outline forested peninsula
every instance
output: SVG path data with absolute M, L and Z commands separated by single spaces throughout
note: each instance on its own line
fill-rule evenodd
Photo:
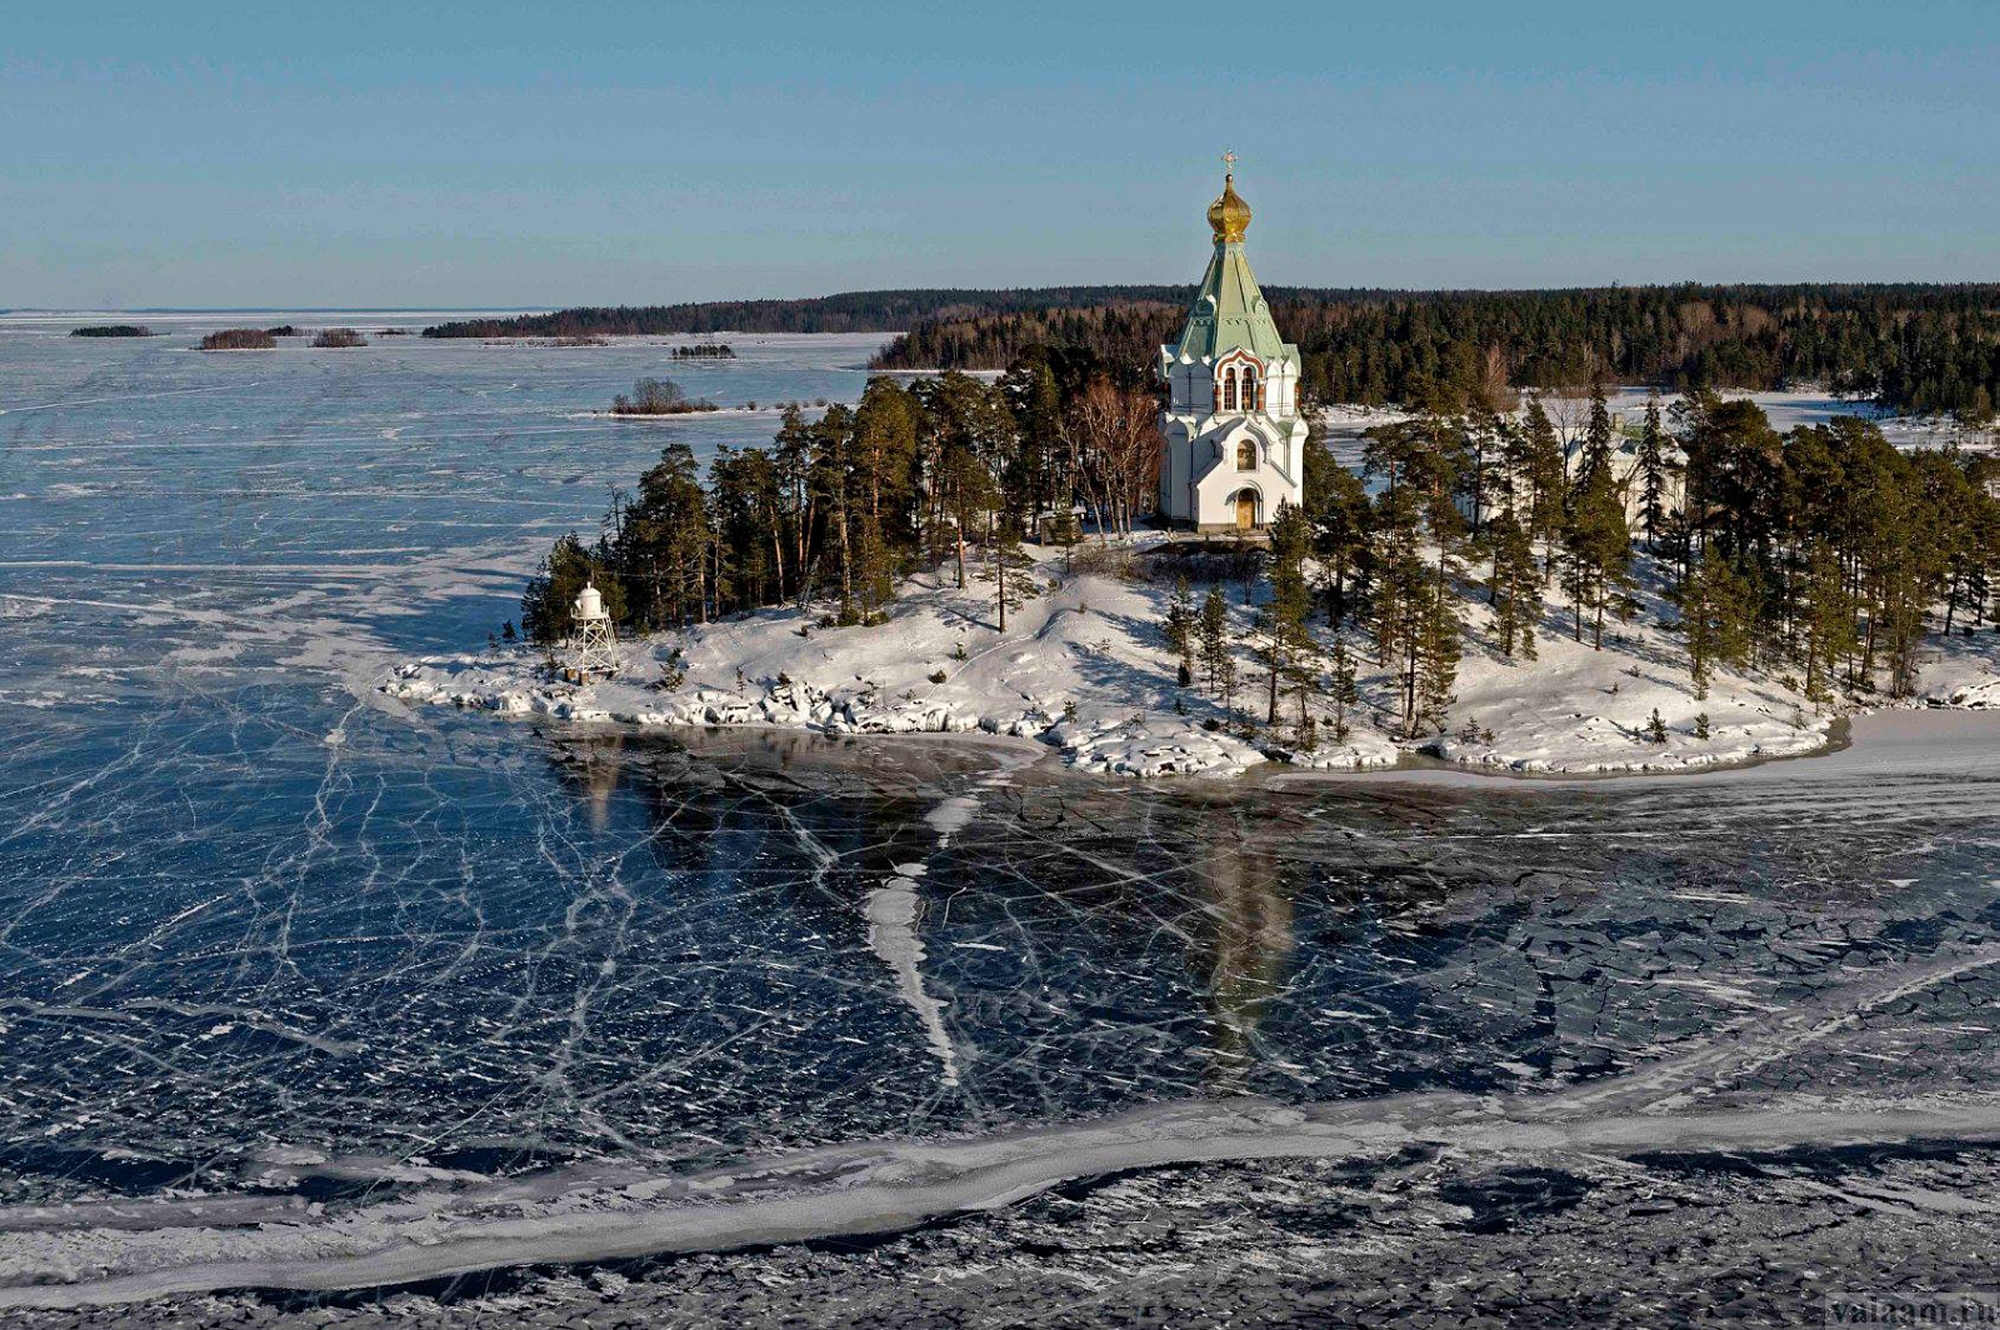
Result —
M 853 292 L 806 299 L 699 302 L 662 305 L 570 308 L 549 313 L 452 321 L 423 329 L 429 338 L 471 338 L 703 334 L 719 332 L 764 333 L 824 333 L 899 332 L 935 320 L 954 320 L 1055 307 L 1093 308 L 1134 302 L 1186 301 L 1189 289 L 1181 286 L 1090 286 L 1000 290 L 948 289 Z
M 1897 410 L 1989 419 L 2000 399 L 2000 284 L 1687 285 L 1526 291 L 1410 291 L 1265 287 L 1277 321 L 1302 348 L 1306 392 L 1319 401 L 1365 404 L 1490 396 L 1491 388 L 1583 383 L 1599 372 L 1626 383 L 1768 390 L 1811 382 Z M 1032 346 L 1049 348 L 1132 383 L 1144 375 L 1183 317 L 1191 288 L 1170 285 L 875 291 L 813 298 L 566 309 L 555 313 L 458 321 L 425 329 L 428 338 L 743 333 L 901 332 L 874 362 L 880 369 L 999 370 Z
M 1275 320 L 1301 348 L 1305 392 L 1321 402 L 1361 404 L 1494 400 L 1508 389 L 1587 383 L 1595 374 L 1677 390 L 1695 386 L 1770 391 L 1810 383 L 1901 411 L 1989 420 L 2000 397 L 2000 285 L 1818 285 L 1620 287 L 1546 291 L 1364 292 L 1265 287 Z M 1053 302 L 1041 308 L 935 318 L 912 327 L 877 358 L 882 368 L 1000 369 L 1035 345 L 1086 352 L 1109 370 L 1143 374 L 1186 316 L 1183 303 L 1132 300 L 1088 306 Z

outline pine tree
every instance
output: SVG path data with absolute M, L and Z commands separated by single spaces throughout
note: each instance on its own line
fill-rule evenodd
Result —
M 856 586 L 861 622 L 871 624 L 881 621 L 886 606 L 894 599 L 896 575 L 894 556 L 878 519 L 874 515 L 864 513 L 860 520 L 856 554 Z
M 1449 577 L 1442 569 L 1426 568 L 1422 588 L 1422 612 L 1413 660 L 1415 681 L 1413 708 L 1405 713 L 1404 738 L 1413 738 L 1429 729 L 1443 734 L 1455 696 L 1453 690 L 1462 652 L 1460 637 L 1462 630 Z
M 848 407 L 835 403 L 810 430 L 811 456 L 810 483 L 814 492 L 814 505 L 823 513 L 830 552 L 835 561 L 839 596 L 838 623 L 852 626 L 863 617 L 855 595 L 856 547 L 853 492 L 861 483 L 850 466 L 854 415 Z
M 1504 656 L 1512 659 L 1518 650 L 1522 659 L 1536 659 L 1536 632 L 1543 614 L 1543 585 L 1541 571 L 1525 528 L 1509 512 L 1501 514 L 1489 525 L 1488 544 L 1492 553 L 1492 572 L 1489 582 L 1489 597 L 1494 613 L 1494 629 Z
M 984 517 L 992 513 L 1002 496 L 991 472 L 980 458 L 970 450 L 960 449 L 947 454 L 942 481 L 947 496 L 942 510 L 949 519 L 954 547 L 956 585 L 961 589 L 967 585 L 966 552 Z
M 1525 491 L 1527 528 L 1531 538 L 1544 542 L 1546 564 L 1552 571 L 1554 563 L 1554 542 L 1562 527 L 1564 499 L 1567 487 L 1566 464 L 1552 424 L 1538 398 L 1531 398 L 1523 426 L 1512 435 L 1509 465 Z
M 813 467 L 815 444 L 813 428 L 805 420 L 797 404 L 785 407 L 771 453 L 789 547 L 786 552 L 795 582 L 792 590 L 802 597 L 811 594 L 808 573 L 814 562 L 811 549 L 815 526 Z
M 1036 588 L 1031 573 L 1034 563 L 1021 546 L 1019 521 L 1012 514 L 995 517 L 989 536 L 987 555 L 978 576 L 994 585 L 999 632 L 1006 632 L 1009 609 L 1016 609 L 1035 596 Z
M 529 583 L 521 602 L 522 630 L 531 643 L 549 648 L 565 640 L 574 629 L 573 606 L 576 596 L 587 583 L 594 583 L 601 593 L 607 614 L 615 621 L 625 621 L 627 610 L 623 583 L 614 570 L 611 551 L 601 546 L 595 552 L 586 548 L 575 533 L 558 538 Z
M 1641 504 L 1640 521 L 1649 553 L 1654 550 L 1665 520 L 1666 467 L 1659 393 L 1655 391 L 1649 395 L 1636 460 L 1636 467 L 1641 487 Z
M 1340 627 L 1354 608 L 1355 590 L 1366 581 L 1370 560 L 1371 513 L 1368 493 L 1360 477 L 1338 462 L 1316 437 L 1309 437 L 1305 450 L 1304 504 L 1312 532 L 1313 552 L 1324 573 L 1329 626 Z
M 1602 377 L 1594 377 L 1591 383 L 1587 423 L 1581 454 L 1577 478 L 1579 484 L 1587 484 L 1594 475 L 1610 472 L 1613 452 L 1613 428 Z
M 923 487 L 921 525 L 933 563 L 943 561 L 949 543 L 954 559 L 956 584 L 962 589 L 966 583 L 965 552 L 969 541 L 986 526 L 985 516 L 1006 499 L 998 480 L 1006 472 L 1017 444 L 1015 420 L 1000 392 L 965 374 L 951 371 L 912 386 L 911 395 L 919 402 L 917 471 Z
M 1317 734 L 1317 724 L 1312 707 L 1323 691 L 1325 655 L 1309 626 L 1302 622 L 1298 650 L 1290 664 L 1287 673 L 1288 689 L 1297 707 L 1297 724 L 1301 734 Z
M 855 504 L 861 513 L 857 582 L 865 613 L 874 618 L 894 596 L 897 570 L 914 550 L 919 499 L 915 472 L 920 406 L 917 399 L 890 377 L 871 377 L 855 410 L 851 451 L 855 474 L 861 490 Z
M 1563 537 L 1566 579 L 1575 605 L 1575 639 L 1582 641 L 1582 617 L 1586 607 L 1594 612 L 1593 649 L 1602 649 L 1603 611 L 1614 589 L 1629 586 L 1630 540 L 1623 503 L 1614 490 L 1608 466 L 1586 471 L 1575 495 Z
M 1336 742 L 1345 742 L 1350 732 L 1349 715 L 1360 704 L 1360 695 L 1353 658 L 1346 646 L 1344 639 L 1336 635 L 1332 654 L 1330 699 L 1334 707 Z
M 1183 574 L 1177 575 L 1173 594 L 1165 619 L 1165 633 L 1169 647 L 1178 658 L 1184 675 L 1191 676 L 1195 665 L 1195 652 L 1198 617 L 1187 577 Z
M 1703 555 L 1695 565 L 1679 594 L 1689 651 L 1690 671 L 1697 699 L 1706 698 L 1716 665 L 1740 666 L 1747 656 L 1750 638 L 1750 596 L 1748 583 L 1723 557 L 1713 552 Z
M 1376 503 L 1379 579 L 1374 589 L 1377 643 L 1386 664 L 1394 654 L 1402 691 L 1404 737 L 1414 737 L 1447 705 L 1460 649 L 1454 585 L 1465 535 L 1459 503 L 1461 480 L 1468 471 L 1463 424 L 1431 415 L 1371 432 L 1366 455 L 1368 469 L 1388 480 Z
M 1854 650 L 1856 601 L 1849 591 L 1837 556 L 1827 540 L 1813 540 L 1807 552 L 1803 587 L 1802 632 L 1805 648 L 1805 697 L 1817 705 L 1831 703 L 1833 695 L 1829 683 L 1839 659 Z
M 1310 532 L 1302 512 L 1287 502 L 1281 503 L 1269 529 L 1269 573 L 1271 599 L 1258 615 L 1258 627 L 1264 641 L 1259 652 L 1267 671 L 1268 699 L 1267 724 L 1277 724 L 1279 698 L 1289 679 L 1295 681 L 1306 657 L 1317 649 L 1306 622 L 1311 609 L 1311 593 L 1306 579 L 1305 562 L 1309 549 Z
M 1052 510 L 1068 507 L 1070 479 L 1065 465 L 1068 451 L 1062 434 L 1061 393 L 1046 347 L 1035 346 L 1015 358 L 996 385 L 1014 416 L 1020 441 L 1017 463 L 1029 524 L 1039 539 L 1047 539 L 1040 522 Z
M 1476 536 L 1484 532 L 1495 512 L 1512 508 L 1513 484 L 1508 467 L 1499 463 L 1505 458 L 1510 442 L 1511 428 L 1503 418 L 1488 409 L 1468 415 L 1463 431 L 1466 464 L 1465 489 L 1472 533 Z
M 1212 696 L 1222 696 L 1225 672 L 1233 689 L 1234 663 L 1229 634 L 1229 621 L 1227 601 L 1219 587 L 1212 587 L 1202 603 L 1198 625 L 1199 648 L 1206 689 Z
M 653 629 L 706 621 L 710 610 L 712 530 L 707 499 L 691 449 L 675 442 L 663 448 L 660 460 L 642 476 L 636 497 L 621 510 L 613 557 L 633 591 L 633 617 L 640 628 Z

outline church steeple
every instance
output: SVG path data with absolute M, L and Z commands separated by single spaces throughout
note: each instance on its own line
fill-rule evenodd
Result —
M 1222 158 L 1229 168 L 1223 192 L 1206 210 L 1216 245 L 1193 302 L 1179 342 L 1172 349 L 1172 355 L 1188 360 L 1212 361 L 1233 348 L 1247 348 L 1266 363 L 1287 354 L 1288 350 L 1271 318 L 1267 304 L 1258 287 L 1242 243 L 1251 218 L 1251 209 L 1233 190 L 1233 151 Z
M 1284 342 L 1250 267 L 1244 242 L 1252 211 L 1234 189 L 1235 153 L 1224 154 L 1225 176 L 1222 192 L 1206 210 L 1214 241 L 1206 271 L 1194 293 L 1179 340 L 1162 347 L 1155 371 L 1167 391 L 1161 414 L 1160 512 L 1169 520 L 1201 530 L 1250 529 L 1266 526 L 1285 503 L 1298 504 L 1303 497 L 1303 450 L 1308 428 L 1297 401 L 1301 363 L 1297 346 Z
M 1236 159 L 1233 151 L 1224 154 L 1226 169 L 1224 190 L 1209 207 L 1207 215 L 1216 243 L 1239 243 L 1243 241 L 1252 216 L 1250 208 L 1236 193 L 1233 187 L 1233 164 Z

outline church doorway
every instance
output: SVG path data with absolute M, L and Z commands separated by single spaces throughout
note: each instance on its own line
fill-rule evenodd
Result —
M 1240 530 L 1252 530 L 1256 523 L 1256 495 L 1252 490 L 1244 489 L 1237 494 L 1235 500 L 1235 517 L 1236 527 Z

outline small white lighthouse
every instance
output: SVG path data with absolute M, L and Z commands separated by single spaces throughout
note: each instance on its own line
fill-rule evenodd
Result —
M 569 650 L 569 669 L 578 680 L 587 682 L 594 674 L 611 677 L 619 670 L 614 626 L 604 607 L 602 594 L 588 581 L 573 603 L 574 627 Z

